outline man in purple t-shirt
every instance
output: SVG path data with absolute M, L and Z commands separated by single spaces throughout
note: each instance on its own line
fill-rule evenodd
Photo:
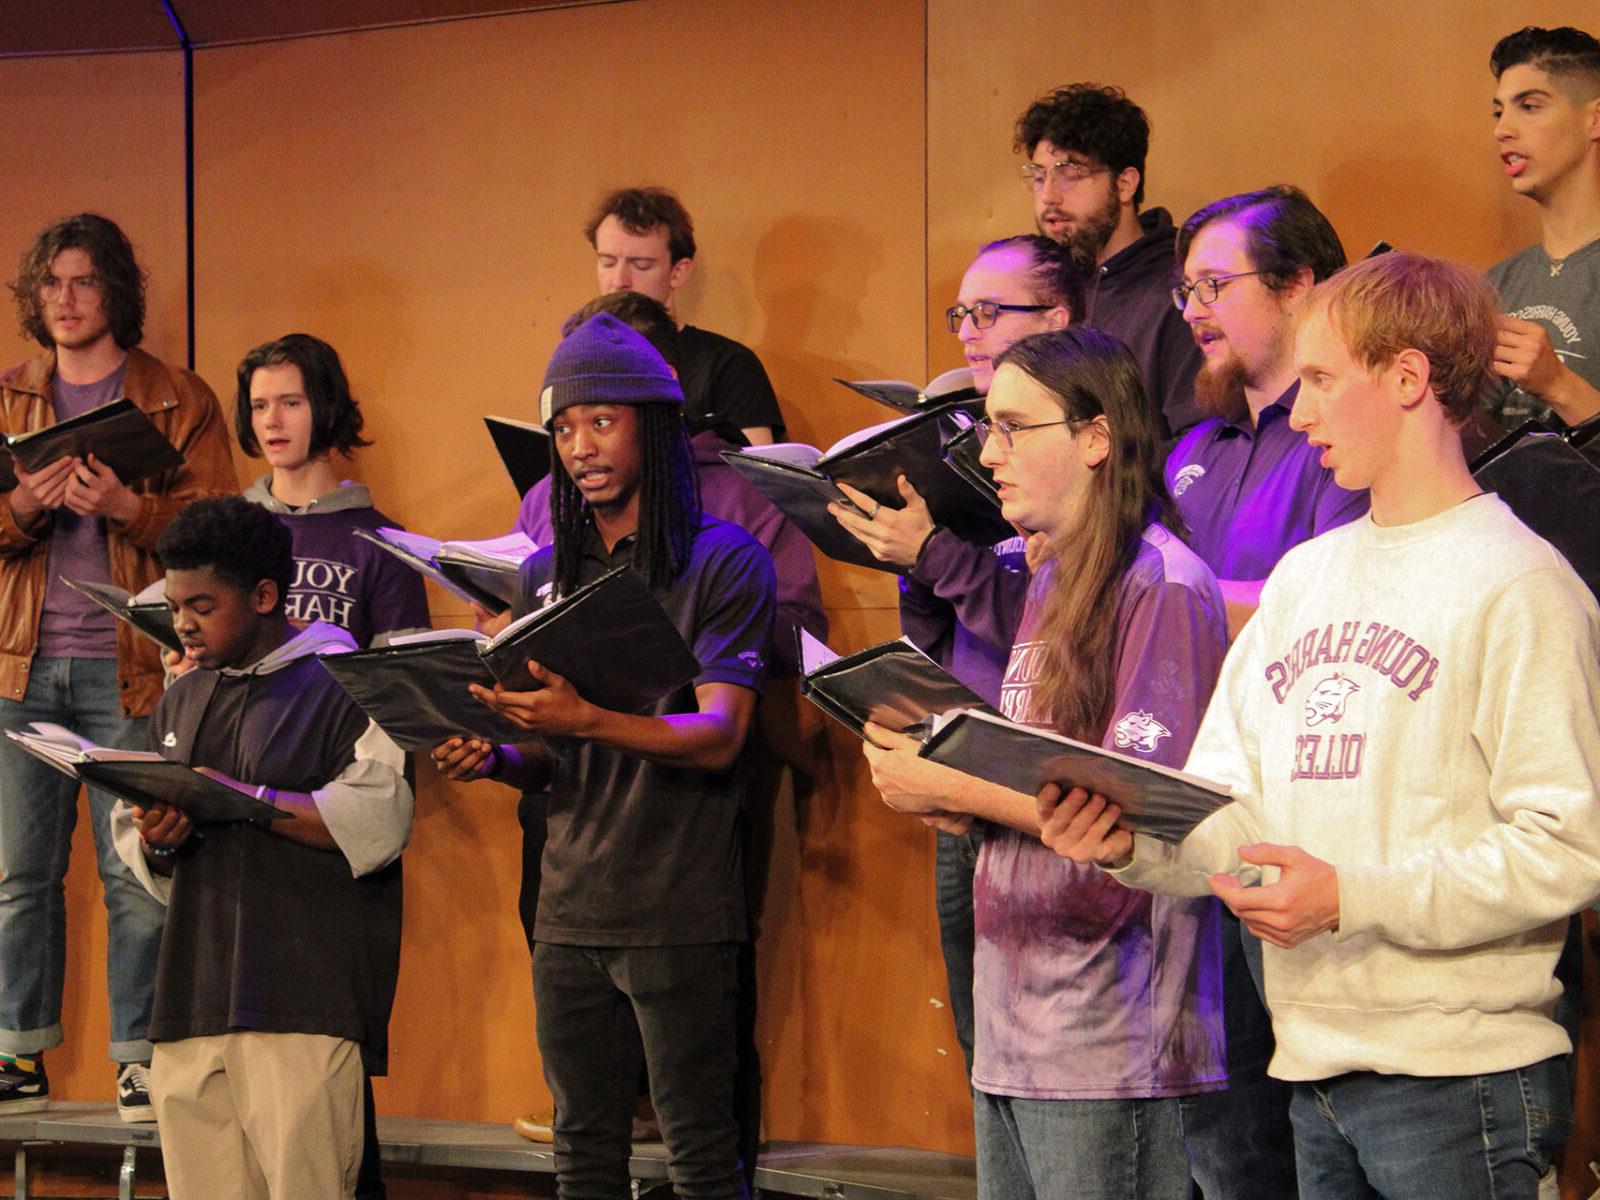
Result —
M 161 577 L 155 542 L 176 511 L 194 499 L 237 491 L 225 424 L 214 393 L 195 374 L 159 362 L 141 349 L 145 280 L 123 231 L 104 217 L 85 213 L 46 228 L 23 258 L 13 287 L 24 329 L 45 351 L 0 376 L 0 434 L 29 433 L 123 397 L 129 398 L 184 457 L 181 466 L 128 485 L 94 456 L 61 458 L 32 472 L 17 467 L 15 485 L 0 494 L 0 726 L 10 731 L 40 720 L 65 725 L 101 744 L 142 749 L 146 716 L 161 692 L 162 674 L 156 648 L 61 583 L 62 577 L 111 584 L 135 594 Z M 50 1098 L 41 1054 L 62 1041 L 60 1017 L 65 956 L 63 883 L 77 808 L 78 784 L 0 741 L 0 1113 L 41 1110 Z M 151 1121 L 146 1070 L 152 1048 L 146 1035 L 163 912 L 116 855 L 108 826 L 113 797 L 90 788 L 89 808 L 107 909 L 111 1058 L 118 1066 L 118 1105 L 124 1121 Z
M 1312 286 L 1344 266 L 1346 257 L 1331 225 L 1299 189 L 1280 186 L 1218 200 L 1192 215 L 1177 235 L 1184 276 L 1172 294 L 1205 359 L 1195 382 L 1195 401 L 1208 418 L 1181 438 L 1167 459 L 1166 483 L 1190 532 L 1190 545 L 1214 572 L 1227 599 L 1230 626 L 1235 635 L 1256 608 L 1263 580 L 1289 548 L 1367 511 L 1367 493 L 1342 490 L 1290 417 L 1298 387 L 1292 359 L 1294 315 Z M 1226 913 L 1222 949 L 1230 1089 L 1186 1101 L 1185 1129 L 1194 1173 L 1209 1200 L 1295 1193 L 1295 1177 L 1288 1086 L 1265 1076 L 1273 1045 L 1269 1019 L 1259 994 L 1260 946 Z

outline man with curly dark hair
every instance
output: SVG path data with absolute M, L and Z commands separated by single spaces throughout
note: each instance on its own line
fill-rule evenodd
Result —
M 1130 347 L 1141 367 L 1149 397 L 1164 419 L 1166 435 L 1172 439 L 1202 418 L 1192 399 L 1193 380 L 1200 361 L 1193 342 L 1168 299 L 1175 271 L 1173 222 L 1165 209 L 1142 210 L 1150 126 L 1146 113 L 1118 88 L 1074 82 L 1035 100 L 1016 122 L 1013 149 L 1029 157 L 1019 174 L 1033 196 L 1035 217 L 1040 233 L 1070 247 L 1088 282 L 1084 322 L 1113 334 Z
M 223 415 L 209 386 L 188 371 L 166 365 L 138 348 L 143 332 L 146 282 L 126 236 L 111 220 L 85 212 L 51 224 L 24 255 L 12 284 L 22 328 L 44 351 L 0 377 L 0 434 L 29 433 L 123 397 L 131 399 L 184 456 L 182 466 L 129 484 L 94 456 L 64 457 L 33 472 L 16 466 L 14 484 L 0 493 L 0 728 L 17 729 L 39 720 L 68 725 L 106 746 L 142 747 L 146 717 L 161 692 L 162 672 L 156 649 L 64 584 L 63 577 L 112 584 L 136 594 L 162 576 L 155 542 L 179 509 L 195 498 L 237 491 Z M 0 746 L 0 1113 L 42 1109 L 50 1097 L 41 1053 L 59 1045 L 65 950 L 63 883 L 76 811 L 77 784 L 4 744 Z M 151 1055 L 147 1027 L 163 914 L 115 855 L 107 825 L 113 798 L 90 788 L 89 806 L 109 920 L 108 957 L 112 1060 L 118 1064 L 118 1102 L 124 1121 L 151 1121 L 145 1069 Z

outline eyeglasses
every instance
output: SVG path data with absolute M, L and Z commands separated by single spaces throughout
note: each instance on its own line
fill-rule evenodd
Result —
M 69 291 L 79 295 L 99 295 L 103 289 L 103 282 L 96 276 L 78 276 L 63 280 L 52 276 L 39 286 L 40 297 L 49 302 L 58 300 Z
M 1191 294 L 1195 295 L 1201 303 L 1208 306 L 1216 303 L 1223 284 L 1239 278 L 1260 275 L 1262 271 L 1250 271 L 1198 279 L 1192 283 L 1180 283 L 1171 290 L 1171 297 L 1176 308 L 1181 312 L 1185 310 Z
M 1059 426 L 1073 426 L 1081 423 L 1066 419 L 1057 421 L 1029 424 L 1017 424 L 1004 420 L 992 420 L 983 419 L 975 422 L 974 427 L 980 445 L 986 445 L 991 431 L 999 435 L 1000 442 L 1008 452 L 1014 449 L 1014 438 L 1017 433 Z
M 1041 304 L 1025 305 L 1007 304 L 990 301 L 979 301 L 970 306 L 958 304 L 946 310 L 947 323 L 950 333 L 958 333 L 964 318 L 970 316 L 975 329 L 986 329 L 995 325 L 1002 312 L 1043 312 L 1057 306 Z
M 1043 189 L 1047 180 L 1053 180 L 1058 190 L 1063 193 L 1070 191 L 1083 180 L 1093 175 L 1107 172 L 1111 169 L 1105 165 L 1095 166 L 1069 160 L 1062 160 L 1043 166 L 1031 163 L 1019 168 L 1019 178 L 1030 190 L 1037 192 Z

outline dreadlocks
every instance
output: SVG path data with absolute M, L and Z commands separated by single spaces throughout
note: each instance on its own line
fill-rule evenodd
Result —
M 702 514 L 698 478 L 694 469 L 688 435 L 679 407 L 668 403 L 648 403 L 636 406 L 641 462 L 639 497 L 639 522 L 631 565 L 654 590 L 668 586 L 687 566 L 692 542 L 700 526 Z M 589 517 L 589 507 L 563 466 L 552 437 L 551 458 L 556 594 L 569 595 L 578 585 L 583 540 Z

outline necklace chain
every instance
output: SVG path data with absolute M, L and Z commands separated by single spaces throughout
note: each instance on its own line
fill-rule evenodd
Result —
M 1600 231 L 1593 235 L 1558 259 L 1554 258 L 1550 259 L 1549 273 L 1551 278 L 1559 277 L 1566 262 L 1571 256 L 1586 248 L 1600 239 Z

